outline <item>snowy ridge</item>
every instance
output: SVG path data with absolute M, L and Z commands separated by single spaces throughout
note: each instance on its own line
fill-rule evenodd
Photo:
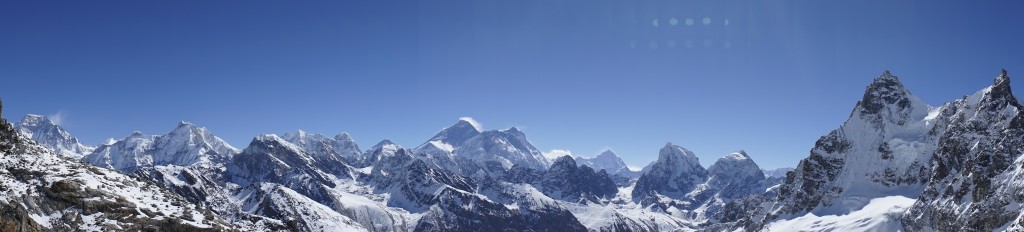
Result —
M 543 153 L 531 144 L 526 138 L 523 132 L 514 127 L 504 130 L 495 130 L 481 131 L 478 123 L 471 119 L 463 118 L 454 125 L 443 130 L 423 144 L 413 149 L 415 153 L 433 159 L 449 159 L 449 161 L 438 161 L 439 166 L 445 167 L 450 166 L 444 163 L 455 163 L 453 156 L 460 156 L 480 163 L 497 162 L 506 170 L 510 169 L 514 164 L 538 170 L 546 169 L 550 163 Z
M 135 132 L 129 136 L 112 144 L 101 145 L 92 153 L 82 158 L 84 162 L 90 163 L 98 166 L 120 170 L 128 173 L 133 172 L 141 168 L 165 165 L 190 166 L 194 165 L 207 167 L 211 167 L 226 160 L 239 151 L 206 129 L 187 122 L 180 122 L 176 128 L 167 134 L 158 136 L 144 135 L 140 132 Z
M 56 125 L 44 130 L 30 128 L 47 124 L 36 116 L 17 131 L 0 118 L 0 213 L 0 229 L 12 224 L 22 230 L 81 230 L 85 231 L 140 230 L 153 227 L 175 230 L 312 231 L 870 231 L 1015 231 L 1024 228 L 1024 197 L 1024 114 L 1016 97 L 1010 92 L 1008 75 L 1001 73 L 988 88 L 939 107 L 930 107 L 909 93 L 896 76 L 886 71 L 871 82 L 845 123 L 821 138 L 794 169 L 762 170 L 744 150 L 726 154 L 705 169 L 693 152 L 669 142 L 658 151 L 658 159 L 639 172 L 632 172 L 614 152 L 606 151 L 593 158 L 561 156 L 549 160 L 517 128 L 486 130 L 472 118 L 462 118 L 413 150 L 385 140 L 362 152 L 347 132 L 333 137 L 299 131 L 281 136 L 270 134 L 259 135 L 241 152 L 203 128 L 184 122 L 168 134 L 155 136 L 137 132 L 121 140 L 106 143 L 82 159 L 96 167 L 78 163 L 52 151 L 70 147 L 46 145 L 46 141 L 76 141 Z M 38 138 L 42 146 L 29 141 Z M 48 133 L 58 136 L 35 136 Z
M 51 121 L 47 116 L 40 115 L 28 114 L 14 126 L 18 132 L 38 143 L 38 144 L 53 150 L 58 154 L 68 157 L 78 159 L 92 152 L 96 147 L 85 145 L 80 142 L 77 138 L 71 135 L 60 126 Z

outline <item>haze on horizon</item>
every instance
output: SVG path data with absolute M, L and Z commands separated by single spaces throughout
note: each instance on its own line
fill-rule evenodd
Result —
M 631 166 L 641 167 L 657 158 L 658 149 L 668 141 L 696 152 L 704 166 L 735 150 L 744 149 L 763 168 L 791 167 L 808 154 L 816 139 L 842 124 L 870 81 L 888 69 L 915 95 L 934 107 L 987 87 L 1002 67 L 1009 71 L 1015 89 L 1023 89 L 1017 77 L 1024 71 L 1020 56 L 1024 51 L 1020 1 L 957 2 L 907 1 L 830 2 L 720 1 L 487 1 L 385 2 L 149 2 L 127 1 L 83 2 L 11 1 L 0 3 L 0 75 L 3 81 L 4 117 L 14 121 L 29 113 L 49 115 L 86 143 L 99 144 L 109 137 L 122 138 L 137 130 L 149 134 L 166 134 L 182 119 L 204 127 L 241 149 L 257 134 L 304 131 L 334 135 L 346 130 L 366 149 L 384 138 L 413 148 L 465 115 L 478 120 L 484 129 L 520 128 L 541 151 L 570 150 L 574 155 L 593 156 L 610 147 Z

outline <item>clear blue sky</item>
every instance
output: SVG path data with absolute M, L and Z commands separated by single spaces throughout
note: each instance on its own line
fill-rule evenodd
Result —
M 870 81 L 888 68 L 928 104 L 937 105 L 983 89 L 1005 67 L 1013 77 L 1024 77 L 1024 7 L 1019 1 L 634 1 L 603 0 L 571 1 L 383 1 L 0 1 L 0 94 L 5 104 L 4 117 L 17 120 L 27 113 L 62 115 L 62 125 L 87 143 L 97 144 L 107 137 L 122 138 L 137 130 L 150 134 L 166 134 L 182 119 L 205 126 L 237 147 L 244 147 L 259 133 L 283 133 L 299 129 L 332 135 L 347 130 L 365 148 L 385 138 L 412 148 L 463 116 L 472 116 L 490 130 L 519 126 L 540 150 L 569 149 L 575 154 L 591 156 L 610 146 L 631 165 L 642 166 L 657 158 L 657 151 L 667 140 L 695 151 L 706 166 L 733 150 L 744 149 L 764 168 L 793 166 L 807 154 L 817 138 L 842 124 Z M 1021 91 L 1022 78 L 1016 78 L 1013 87 Z

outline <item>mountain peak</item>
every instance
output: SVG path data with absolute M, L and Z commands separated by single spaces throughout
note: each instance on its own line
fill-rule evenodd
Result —
M 186 121 L 179 121 L 178 126 L 179 127 L 185 127 L 190 126 L 194 127 L 194 124 Z
M 341 133 L 335 136 L 335 139 L 339 141 L 349 141 L 353 140 L 353 139 L 349 133 L 345 132 L 341 132 Z
M 736 160 L 745 160 L 750 159 L 750 158 L 745 151 L 741 149 L 735 152 L 729 154 L 722 158 L 726 158 Z
M 683 147 L 676 145 L 674 145 L 670 142 L 660 149 L 659 154 L 659 158 L 657 162 L 679 162 L 675 160 L 680 160 L 686 163 L 691 164 L 699 165 L 698 159 L 694 153 Z
M 130 138 L 135 137 L 141 137 L 145 135 L 140 131 L 135 131 L 129 136 Z
M 28 114 L 18 123 L 24 126 L 53 126 L 57 124 L 55 123 L 46 116 L 42 115 L 32 114 Z
M 889 71 L 885 71 L 870 84 L 866 87 L 862 100 L 857 104 L 862 108 L 864 113 L 873 114 L 880 112 L 888 105 L 896 105 L 900 107 L 910 107 L 911 103 L 909 98 L 910 93 L 903 85 L 895 75 L 892 75 Z
M 610 150 L 606 150 L 599 154 L 596 158 L 603 158 L 601 159 L 608 158 L 617 158 L 618 156 L 613 151 L 609 149 Z
M 254 140 L 261 141 L 272 141 L 281 140 L 281 139 L 278 135 L 274 134 L 260 134 L 262 135 L 257 135 L 254 139 Z
M 573 157 L 568 155 L 567 155 L 556 158 L 552 165 L 553 167 L 556 166 L 575 167 L 576 167 L 576 163 Z
M 467 124 L 472 127 L 475 131 L 479 132 L 483 131 L 481 124 L 472 118 L 470 117 L 461 117 L 456 125 L 457 126 L 461 124 Z
M 994 97 L 999 97 L 1007 95 L 1012 95 L 1012 92 L 1010 88 L 1010 79 L 1005 69 L 1003 69 L 1000 75 L 996 77 L 991 88 L 991 92 Z
M 387 139 L 384 139 L 373 146 L 372 149 L 375 149 L 390 145 L 397 145 L 391 141 Z

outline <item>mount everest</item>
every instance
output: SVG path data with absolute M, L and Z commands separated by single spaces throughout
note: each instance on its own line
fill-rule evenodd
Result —
M 702 167 L 695 153 L 671 142 L 658 150 L 657 160 L 635 173 L 612 150 L 590 158 L 566 156 L 549 159 L 528 141 L 526 134 L 519 129 L 483 130 L 473 119 L 463 118 L 412 149 L 384 140 L 362 151 L 350 134 L 331 136 L 298 131 L 280 136 L 272 134 L 256 135 L 244 149 L 237 149 L 203 127 L 182 121 L 166 135 L 146 135 L 140 132 L 97 146 L 86 145 L 44 116 L 30 114 L 14 125 L 0 120 L 0 209 L 0 229 L 33 231 L 94 231 L 164 229 L 227 231 L 804 231 L 836 230 L 849 231 L 982 231 L 1023 230 L 1024 174 L 1024 119 L 1005 70 L 987 88 L 940 106 L 928 106 L 913 94 L 888 70 L 872 80 L 845 122 L 815 142 L 808 155 L 791 170 L 762 170 L 754 161 L 759 156 L 740 150 L 724 155 L 708 167 Z

